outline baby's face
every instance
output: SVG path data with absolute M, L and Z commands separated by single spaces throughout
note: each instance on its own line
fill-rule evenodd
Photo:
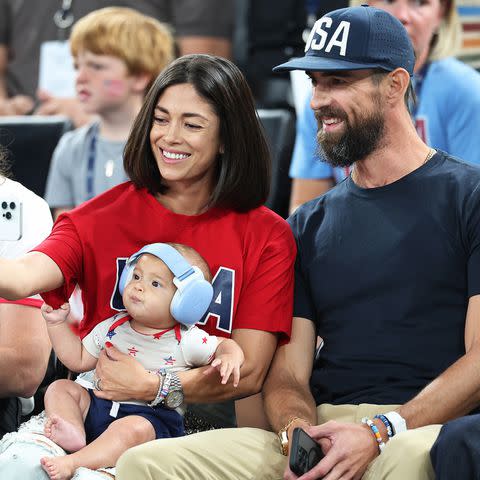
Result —
M 162 260 L 150 254 L 142 254 L 136 264 L 133 273 L 132 279 L 125 288 L 123 295 L 123 302 L 129 314 L 139 323 L 148 327 L 162 329 L 171 327 L 176 324 L 170 312 L 170 304 L 176 291 L 176 287 L 173 283 L 173 274 Z

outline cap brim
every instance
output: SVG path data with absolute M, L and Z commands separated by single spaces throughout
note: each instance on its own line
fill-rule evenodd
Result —
M 353 70 L 357 70 L 375 68 L 379 68 L 386 70 L 384 65 L 368 63 L 359 63 L 343 60 L 324 57 L 321 57 L 310 55 L 299 58 L 295 58 L 287 62 L 277 66 L 272 69 L 274 72 L 278 72 L 295 70 L 318 71 L 330 71 Z

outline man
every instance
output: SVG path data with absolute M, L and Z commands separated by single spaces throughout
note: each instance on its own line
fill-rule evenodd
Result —
M 295 478 L 279 448 L 287 454 L 294 427 L 303 427 L 321 446 L 326 456 L 301 479 L 368 479 L 409 480 L 434 478 L 428 454 L 442 423 L 470 411 L 480 403 L 478 365 L 480 358 L 480 170 L 426 146 L 417 134 L 408 112 L 415 55 L 406 31 L 398 20 L 383 10 L 365 6 L 337 10 L 321 18 L 313 28 L 304 57 L 280 65 L 277 69 L 303 69 L 311 77 L 313 86 L 312 106 L 319 126 L 318 141 L 331 166 L 353 166 L 352 174 L 329 192 L 299 208 L 289 220 L 298 244 L 293 329 L 290 343 L 278 347 L 263 390 L 265 409 L 274 433 L 253 429 L 214 431 L 132 449 L 121 458 L 117 467 L 117 480 L 151 478 L 268 479 Z M 315 335 L 323 337 L 325 345 L 314 364 Z

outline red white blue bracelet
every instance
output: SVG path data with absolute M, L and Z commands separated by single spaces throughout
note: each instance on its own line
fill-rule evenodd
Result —
M 382 452 L 385 446 L 385 444 L 377 427 L 369 418 L 365 417 L 360 421 L 364 424 L 368 425 L 376 439 L 380 454 Z
M 386 416 L 382 414 L 379 414 L 374 416 L 374 420 L 376 418 L 380 419 L 385 426 L 387 431 L 387 434 L 390 440 L 394 435 L 393 429 L 391 424 L 387 417 Z

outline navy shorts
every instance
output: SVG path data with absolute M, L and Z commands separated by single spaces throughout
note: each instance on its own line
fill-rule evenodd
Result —
M 183 417 L 175 410 L 170 410 L 161 406 L 151 407 L 145 405 L 125 404 L 121 403 L 116 417 L 109 416 L 112 406 L 112 401 L 98 398 L 94 395 L 92 390 L 88 389 L 91 401 L 89 409 L 85 421 L 86 441 L 90 443 L 101 435 L 113 421 L 128 416 L 135 415 L 140 416 L 148 420 L 154 428 L 156 435 L 156 439 L 162 438 L 179 437 L 185 434 L 183 421 Z

